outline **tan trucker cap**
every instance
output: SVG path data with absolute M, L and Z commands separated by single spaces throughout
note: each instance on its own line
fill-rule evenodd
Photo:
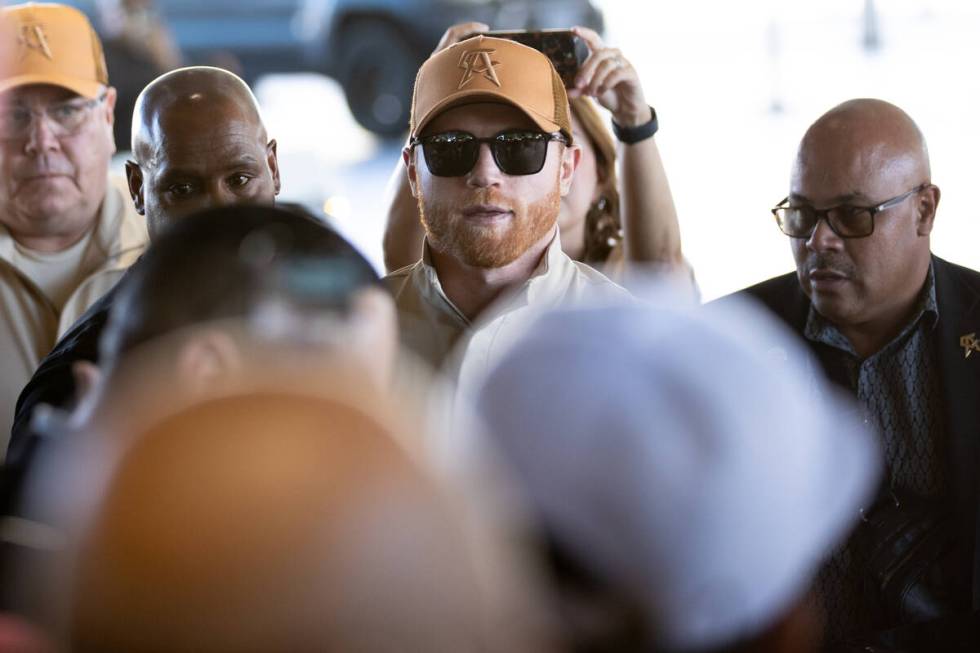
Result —
M 63 87 L 87 98 L 97 98 L 104 86 L 108 85 L 107 70 L 101 43 L 86 16 L 77 9 L 63 5 L 28 3 L 0 8 L 0 37 L 11 45 L 10 60 L 1 64 L 0 93 L 28 84 L 50 84 Z
M 416 78 L 412 106 L 410 129 L 412 137 L 418 136 L 429 122 L 443 111 L 459 105 L 488 101 L 508 103 L 521 110 L 546 132 L 562 131 L 571 141 L 572 135 L 567 96 L 562 82 L 549 59 L 537 50 L 510 40 L 481 36 L 476 36 L 453 45 L 431 56 L 421 67 Z

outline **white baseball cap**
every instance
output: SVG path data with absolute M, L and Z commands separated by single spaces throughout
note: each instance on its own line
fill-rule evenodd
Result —
M 799 340 L 757 309 L 735 304 L 684 310 L 637 304 L 627 306 L 565 309 L 541 316 L 489 376 L 473 401 L 502 459 L 511 465 L 531 509 L 564 552 L 635 599 L 662 647 L 682 649 L 714 648 L 763 631 L 784 616 L 805 593 L 819 564 L 858 522 L 861 507 L 870 503 L 881 463 L 875 443 L 858 418 L 855 405 L 829 388 Z

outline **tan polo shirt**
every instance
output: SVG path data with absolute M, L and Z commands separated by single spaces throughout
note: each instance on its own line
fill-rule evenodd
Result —
M 526 282 L 487 308 L 474 323 L 468 320 L 444 293 L 436 271 L 432 266 L 427 244 L 420 262 L 392 273 L 383 279 L 394 296 L 398 313 L 400 337 L 402 345 L 437 369 L 442 369 L 451 381 L 460 383 L 484 374 L 511 343 L 523 333 L 526 320 L 541 311 L 562 305 L 594 301 L 631 301 L 630 293 L 587 265 L 574 261 L 562 252 L 557 230 L 536 270 Z
M 0 224 L 0 460 L 6 451 L 16 400 L 43 357 L 51 350 L 59 338 L 87 309 L 116 283 L 127 267 L 139 257 L 148 242 L 145 219 L 135 211 L 124 180 L 116 177 L 110 177 L 105 198 L 101 206 L 98 219 L 87 245 L 83 258 L 95 260 L 88 273 L 67 296 L 62 307 L 58 307 L 16 263 L 23 258 L 8 230 Z M 55 258 L 50 263 L 77 266 L 80 261 L 75 257 Z

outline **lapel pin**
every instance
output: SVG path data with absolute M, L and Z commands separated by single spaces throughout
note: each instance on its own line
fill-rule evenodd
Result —
M 974 332 L 961 336 L 960 341 L 960 346 L 964 348 L 965 352 L 965 358 L 969 358 L 974 351 L 980 352 L 980 342 L 976 337 L 976 332 Z

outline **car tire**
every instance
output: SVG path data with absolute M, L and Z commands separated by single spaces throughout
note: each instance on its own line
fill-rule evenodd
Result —
M 401 137 L 408 128 L 412 92 L 416 74 L 424 58 L 392 24 L 378 20 L 374 21 L 359 20 L 345 27 L 340 57 L 339 78 L 352 114 L 359 124 L 378 135 L 387 138 Z

